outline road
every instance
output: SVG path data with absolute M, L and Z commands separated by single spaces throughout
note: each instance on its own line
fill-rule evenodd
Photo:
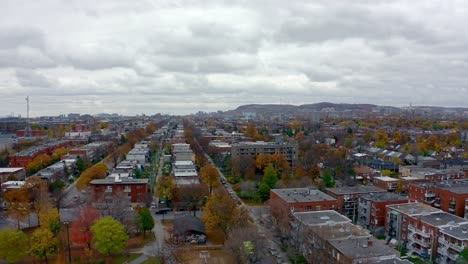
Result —
M 275 232 L 270 213 L 268 206 L 249 206 L 244 203 L 243 200 L 238 197 L 237 193 L 233 191 L 232 186 L 231 186 L 222 172 L 216 165 L 209 156 L 209 155 L 205 153 L 205 156 L 210 164 L 211 164 L 217 169 L 220 176 L 221 180 L 225 182 L 223 185 L 232 198 L 234 200 L 238 202 L 241 206 L 248 208 L 248 212 L 250 217 L 256 225 L 259 235 L 265 238 L 269 243 L 269 252 L 272 256 L 276 258 L 277 263 L 281 264 L 290 263 L 288 258 L 286 254 L 281 250 L 281 243 L 279 239 L 274 237 Z

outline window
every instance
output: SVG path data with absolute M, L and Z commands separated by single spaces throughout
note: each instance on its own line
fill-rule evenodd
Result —
M 306 210 L 312 210 L 312 206 L 306 206 Z
M 108 192 L 112 192 L 112 186 L 108 185 L 107 187 L 106 185 L 106 191 Z
M 318 206 L 317 204 L 316 209 L 318 212 L 321 208 L 321 206 L 319 205 Z
M 128 185 L 124 187 L 124 192 L 131 192 L 131 190 L 130 185 L 129 187 Z

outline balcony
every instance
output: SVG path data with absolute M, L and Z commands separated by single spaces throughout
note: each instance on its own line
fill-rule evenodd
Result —
M 411 239 L 416 243 L 422 246 L 422 247 L 426 247 L 427 248 L 431 246 L 431 243 L 427 241 L 420 239 L 416 238 Z
M 448 254 L 448 248 L 446 247 L 438 247 L 437 249 L 437 253 L 441 255 L 447 256 Z
M 461 252 L 464 248 L 458 245 L 459 244 L 450 243 L 449 246 L 457 251 L 457 252 Z
M 449 242 L 448 241 L 443 239 L 443 238 L 440 237 L 439 236 L 438 241 L 439 244 L 445 246 L 443 247 L 447 247 L 449 244 Z
M 455 208 L 453 207 L 449 207 L 448 210 L 450 213 L 455 213 Z
M 431 192 L 426 192 L 425 194 L 425 198 L 435 198 L 435 193 Z
M 458 257 L 459 255 L 458 254 L 454 254 L 448 253 L 447 255 L 451 260 L 455 261 Z
M 440 208 L 440 200 L 436 199 L 434 203 L 434 207 L 439 208 Z

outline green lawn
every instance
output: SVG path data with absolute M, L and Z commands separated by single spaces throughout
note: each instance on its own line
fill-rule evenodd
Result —
M 156 258 L 151 258 L 147 259 L 147 260 L 142 263 L 144 264 L 158 264 L 160 263 L 158 259 Z

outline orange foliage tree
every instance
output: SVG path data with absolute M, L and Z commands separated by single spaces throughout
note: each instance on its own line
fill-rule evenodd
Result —
M 89 183 L 90 182 L 94 179 L 101 179 L 105 177 L 107 170 L 108 172 L 108 166 L 103 163 L 98 163 L 93 166 L 85 170 L 80 176 L 77 180 L 77 185 L 76 185 L 79 190 L 82 190 L 86 188 Z
M 71 241 L 77 244 L 86 245 L 89 252 L 92 252 L 91 248 L 92 244 L 93 234 L 91 230 L 91 227 L 100 216 L 98 211 L 92 207 L 80 207 L 78 215 L 78 219 L 72 223 L 71 228 Z

